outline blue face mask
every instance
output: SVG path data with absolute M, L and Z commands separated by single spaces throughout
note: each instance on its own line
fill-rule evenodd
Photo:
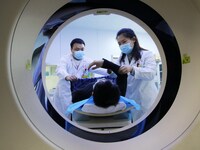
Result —
M 122 52 L 122 53 L 129 54 L 130 54 L 133 49 L 130 43 L 127 43 L 122 45 L 121 44 L 120 48 Z
M 77 51 L 76 50 L 73 54 L 74 57 L 78 60 L 82 60 L 84 55 L 84 52 L 81 50 Z

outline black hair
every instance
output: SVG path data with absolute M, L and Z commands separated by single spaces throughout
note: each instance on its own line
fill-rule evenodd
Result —
M 133 57 L 135 61 L 137 61 L 142 58 L 141 57 L 140 51 L 142 50 L 146 50 L 142 48 L 141 48 L 138 41 L 137 37 L 133 30 L 129 28 L 121 28 L 123 29 L 119 30 L 116 36 L 116 38 L 117 40 L 118 36 L 122 35 L 127 38 L 134 39 L 135 41 L 133 49 L 131 52 L 131 60 Z M 124 63 L 124 61 L 126 54 L 122 53 L 122 55 L 120 59 L 120 65 L 123 61 Z
M 105 81 L 100 81 L 95 84 L 93 92 L 93 97 L 95 105 L 101 107 L 106 108 L 110 106 L 114 105 L 114 106 L 118 104 L 120 95 L 120 92 L 118 86 L 115 84 L 111 82 L 113 81 L 107 80 Z
M 76 38 L 72 40 L 70 44 L 71 48 L 73 48 L 73 45 L 76 43 L 80 44 L 84 44 L 85 46 L 85 43 L 82 39 L 78 38 Z

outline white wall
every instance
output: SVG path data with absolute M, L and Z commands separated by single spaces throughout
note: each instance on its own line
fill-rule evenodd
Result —
M 60 57 L 66 53 L 70 53 L 70 42 L 75 38 L 82 38 L 85 42 L 86 46 L 85 48 L 85 52 L 86 56 L 91 58 L 94 59 L 100 59 L 105 58 L 111 60 L 111 55 L 120 55 L 120 50 L 118 44 L 116 40 L 116 34 L 120 28 L 116 30 L 116 29 L 111 30 L 113 29 L 103 27 L 103 29 L 101 29 L 93 27 L 81 27 L 73 26 L 74 24 L 73 23 L 66 26 L 56 35 L 54 40 L 50 43 L 50 47 L 47 54 L 46 60 L 46 64 L 51 65 L 55 65 L 59 62 Z M 138 31 L 138 33 L 137 30 L 135 32 L 137 36 L 141 46 L 146 49 L 153 51 L 157 56 L 159 58 L 160 58 L 158 50 L 156 46 L 150 36 L 144 31 L 145 32 Z M 85 22 L 80 23 L 79 21 L 79 24 L 83 24 L 88 23 L 84 21 Z M 136 23 L 132 21 L 134 24 Z M 123 23 L 126 24 L 126 22 Z
M 56 36 L 49 49 L 46 60 L 46 63 L 49 64 L 54 65 L 52 64 L 57 64 L 61 56 L 65 54 L 66 53 L 71 53 L 70 46 L 70 42 L 75 38 L 80 38 L 84 40 L 86 45 L 85 50 L 85 56 L 89 57 L 93 59 L 97 59 L 106 58 L 110 60 L 112 54 L 115 55 L 119 55 L 120 53 L 117 43 L 115 39 L 115 35 L 116 33 L 112 31 L 103 31 L 92 29 L 84 29 L 70 28 L 66 28 Z

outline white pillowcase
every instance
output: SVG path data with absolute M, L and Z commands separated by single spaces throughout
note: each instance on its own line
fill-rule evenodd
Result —
M 110 106 L 107 108 L 99 107 L 94 104 L 87 103 L 83 105 L 82 110 L 82 111 L 90 113 L 101 114 L 111 113 L 119 111 L 126 109 L 126 104 L 124 102 L 120 102 L 115 106 Z

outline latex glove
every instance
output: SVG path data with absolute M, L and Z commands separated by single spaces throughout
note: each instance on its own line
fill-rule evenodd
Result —
M 91 67 L 92 70 L 99 68 L 101 68 L 103 65 L 104 60 L 97 60 L 93 61 L 88 67 L 88 71 Z
M 77 80 L 77 77 L 74 75 L 68 75 L 70 76 L 66 76 L 65 79 L 65 80 L 69 81 L 73 81 Z
M 133 67 L 129 65 L 125 65 L 120 67 L 118 72 L 121 74 L 126 74 L 133 71 Z

